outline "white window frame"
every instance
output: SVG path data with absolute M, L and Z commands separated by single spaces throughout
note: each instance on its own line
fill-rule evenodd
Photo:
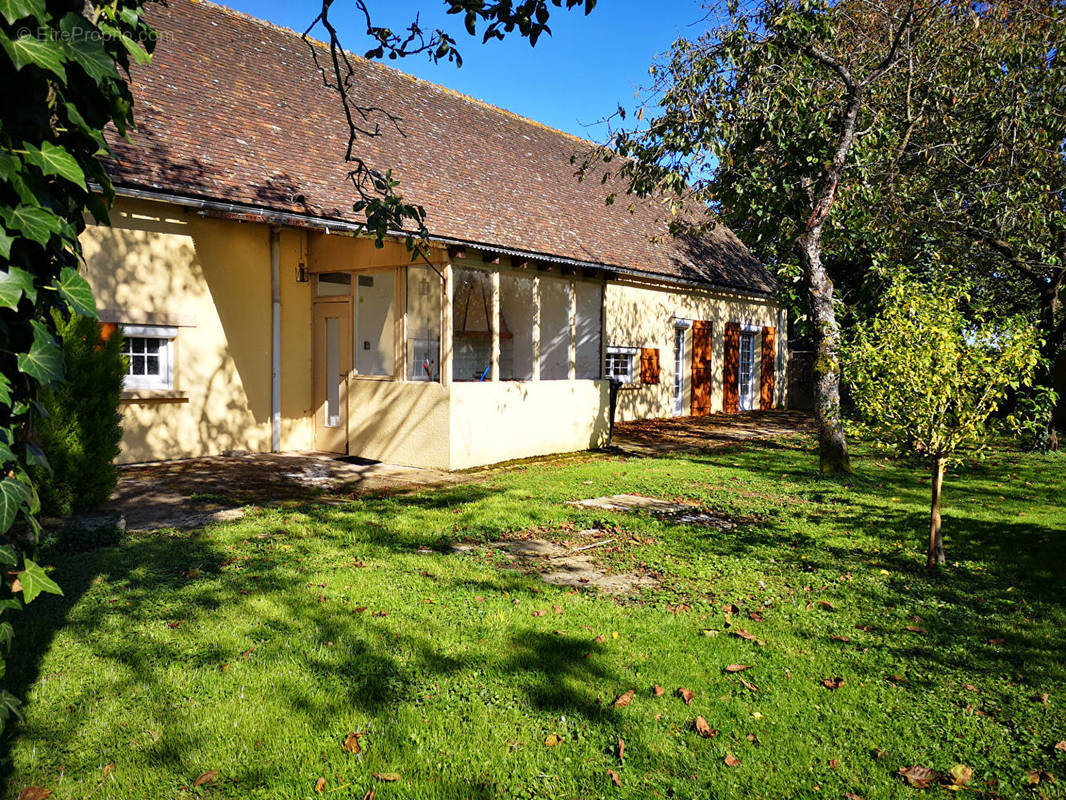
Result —
M 636 359 L 640 352 L 640 348 L 623 346 L 607 346 L 606 352 L 604 376 L 608 379 L 616 379 L 625 385 L 637 383 L 636 370 Z M 628 367 L 625 374 L 616 374 L 612 368 L 613 361 L 611 356 L 629 356 L 626 360 Z
M 122 324 L 121 328 L 124 337 L 139 338 L 151 338 L 161 340 L 158 354 L 160 365 L 160 373 L 152 375 L 136 375 L 128 374 L 124 376 L 123 387 L 127 390 L 173 390 L 174 343 L 177 333 L 177 326 L 143 325 L 130 325 Z

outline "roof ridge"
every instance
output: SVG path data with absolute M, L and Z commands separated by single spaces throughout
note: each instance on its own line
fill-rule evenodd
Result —
M 406 73 L 398 68 L 378 61 L 366 58 L 346 49 L 345 53 L 350 57 L 366 65 L 392 73 L 403 78 L 453 96 L 491 111 L 499 113 L 525 123 L 565 137 L 586 145 L 597 146 L 592 140 L 564 131 L 547 124 L 494 104 L 424 78 Z M 227 15 L 237 17 L 275 31 L 302 39 L 305 34 L 288 27 L 227 6 L 214 0 L 188 0 L 193 4 L 214 8 Z M 309 40 L 315 45 L 328 49 L 329 44 L 308 35 Z

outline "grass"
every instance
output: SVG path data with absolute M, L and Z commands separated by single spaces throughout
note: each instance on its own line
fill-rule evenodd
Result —
M 702 453 L 640 460 L 593 454 L 503 469 L 473 483 L 417 494 L 253 510 L 245 519 L 193 533 L 136 537 L 119 547 L 53 560 L 65 598 L 42 598 L 20 617 L 8 674 L 26 699 L 25 718 L 7 741 L 7 797 L 32 784 L 54 790 L 53 798 L 314 798 L 321 777 L 324 797 L 429 798 L 677 798 L 916 797 L 897 769 L 919 764 L 945 773 L 959 763 L 973 768 L 971 788 L 984 797 L 1063 797 L 1063 783 L 1028 784 L 1030 769 L 1066 778 L 1066 753 L 1053 747 L 1066 736 L 1065 458 L 1002 452 L 947 479 L 944 516 L 950 569 L 930 576 L 923 566 L 928 483 L 923 474 L 860 450 L 856 476 L 839 480 L 813 476 L 810 441 L 794 438 Z M 529 530 L 561 541 L 594 524 L 612 528 L 616 546 L 595 549 L 607 569 L 657 575 L 658 586 L 622 600 L 553 588 L 518 570 L 487 543 Z M 687 499 L 742 521 L 730 532 L 567 506 L 563 501 L 618 491 Z M 746 663 L 751 691 L 723 667 Z M 697 714 L 720 732 L 712 739 L 694 732 Z M 359 755 L 341 747 L 348 732 L 361 733 Z M 461 554 L 445 547 L 459 540 L 479 545 Z M 754 633 L 763 645 L 731 635 L 738 627 Z M 679 686 L 696 693 L 690 706 L 675 695 Z M 626 707 L 612 705 L 628 689 L 637 693 Z M 196 777 L 212 769 L 218 776 L 194 788 Z M 821 682 L 838 677 L 845 683 L 832 691 Z M 729 627 L 722 606 L 737 605 Z

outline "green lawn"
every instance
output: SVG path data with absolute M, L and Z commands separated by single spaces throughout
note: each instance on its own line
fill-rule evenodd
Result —
M 972 791 L 987 797 L 1064 797 L 1066 752 L 1054 748 L 1066 735 L 1066 458 L 1002 453 L 947 480 L 944 512 L 949 570 L 930 576 L 924 566 L 928 479 L 860 449 L 854 478 L 835 480 L 815 477 L 811 441 L 799 437 L 690 455 L 637 460 L 594 454 L 516 466 L 460 486 L 417 494 L 255 510 L 243 520 L 188 534 L 139 536 L 121 547 L 52 560 L 66 598 L 41 598 L 19 619 L 9 675 L 26 698 L 25 719 L 5 745 L 8 798 L 32 783 L 53 790 L 53 798 L 314 798 L 316 782 L 324 778 L 323 797 L 430 798 L 678 798 L 917 797 L 896 771 L 917 764 L 945 773 L 959 763 L 973 768 Z M 513 569 L 489 542 L 531 529 L 560 541 L 596 524 L 613 527 L 618 548 L 595 549 L 613 571 L 640 570 L 660 576 L 659 587 L 622 600 L 554 588 Z M 566 506 L 564 501 L 619 491 L 691 500 L 742 520 L 730 533 Z M 1062 780 L 1029 786 L 1029 770 L 1043 770 Z M 704 739 L 693 728 L 698 714 L 719 734 Z M 360 733 L 358 755 L 342 748 L 348 732 Z M 459 555 L 445 546 L 460 540 L 480 545 Z M 676 696 L 679 686 L 695 692 L 690 706 Z M 631 689 L 636 697 L 622 708 L 612 702 Z M 764 645 L 732 635 L 739 628 L 754 634 Z M 754 665 L 738 675 L 723 671 L 730 664 Z M 213 769 L 215 778 L 193 788 L 196 777 Z M 731 626 L 721 608 L 736 604 Z

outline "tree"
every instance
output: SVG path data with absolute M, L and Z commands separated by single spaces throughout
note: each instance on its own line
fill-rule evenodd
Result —
M 911 132 L 899 160 L 899 200 L 880 214 L 883 222 L 891 215 L 936 239 L 940 251 L 951 254 L 940 263 L 957 271 L 947 279 L 972 281 L 986 303 L 1008 316 L 1036 308 L 1044 358 L 1034 383 L 1049 390 L 1055 358 L 1066 349 L 1066 160 L 1062 155 L 1066 135 L 1066 6 L 1059 0 L 999 1 L 983 4 L 950 33 L 926 44 L 922 59 L 911 68 L 921 72 L 922 92 L 896 91 L 897 116 L 911 121 Z M 1045 426 L 1050 445 L 1055 446 L 1055 434 L 1048 417 Z M 934 85 L 926 77 L 931 68 L 939 74 Z
M 904 456 L 919 457 L 930 466 L 932 482 L 928 566 L 945 564 L 941 523 L 941 495 L 945 468 L 965 450 L 971 452 L 984 447 L 996 426 L 990 418 L 1010 392 L 1031 383 L 1040 361 L 1039 341 L 1030 321 L 1020 318 L 992 323 L 975 322 L 961 309 L 968 295 L 942 283 L 922 284 L 901 278 L 886 293 L 880 314 L 858 326 L 843 352 L 843 368 L 865 431 Z
M 763 0 L 753 4 L 730 3 L 718 25 L 694 41 L 677 40 L 665 64 L 652 67 L 653 85 L 644 106 L 656 109 L 646 124 L 617 132 L 599 155 L 606 163 L 620 157 L 618 172 L 636 194 L 668 193 L 675 209 L 674 230 L 698 229 L 715 223 L 700 211 L 707 205 L 731 223 L 744 241 L 788 278 L 800 278 L 816 350 L 815 383 L 820 465 L 825 474 L 851 471 L 840 408 L 839 325 L 834 287 L 826 266 L 827 256 L 846 259 L 851 254 L 846 242 L 835 252 L 834 215 L 862 208 L 868 194 L 880 191 L 872 173 L 890 147 L 895 124 L 885 113 L 879 92 L 883 82 L 903 63 L 945 7 L 935 0 L 829 1 L 825 0 Z
M 141 18 L 142 0 L 110 0 L 100 3 L 65 0 L 6 0 L 0 3 L 0 282 L 0 560 L 7 590 L 0 599 L 0 613 L 6 615 L 45 592 L 61 591 L 35 560 L 40 502 L 28 468 L 47 469 L 47 462 L 34 437 L 41 410 L 38 398 L 43 388 L 58 386 L 64 379 L 62 352 L 56 338 L 56 319 L 79 315 L 95 317 L 95 304 L 87 282 L 76 272 L 80 262 L 79 234 L 85 227 L 86 212 L 106 223 L 112 187 L 97 158 L 107 147 L 102 130 L 111 123 L 122 133 L 132 121 L 132 100 L 125 78 L 130 59 L 147 60 L 155 39 Z M 0 690 L 0 728 L 17 709 L 18 699 Z M 9 646 L 14 631 L 8 621 L 0 622 L 0 638 Z

